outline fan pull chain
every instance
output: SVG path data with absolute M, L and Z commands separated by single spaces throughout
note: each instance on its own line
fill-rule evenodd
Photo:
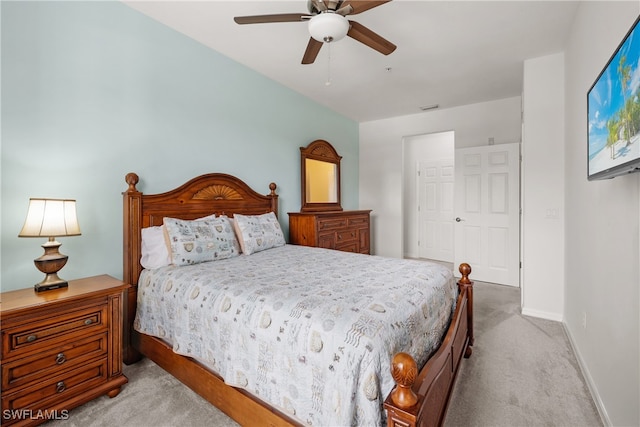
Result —
M 326 43 L 328 47 L 328 53 L 327 72 L 327 79 L 325 83 L 326 87 L 331 85 L 331 44 L 333 44 L 329 42 L 327 43 Z

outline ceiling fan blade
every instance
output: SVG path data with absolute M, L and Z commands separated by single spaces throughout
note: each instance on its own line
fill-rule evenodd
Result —
M 323 44 L 323 43 L 316 40 L 312 38 L 310 38 L 302 60 L 302 64 L 312 64 L 315 60 Z
M 344 9 L 350 6 L 352 8 L 351 12 L 347 13 L 349 15 L 353 15 L 358 14 L 381 5 L 389 2 L 392 0 L 345 0 L 341 5 L 340 10 Z
M 390 42 L 371 30 L 355 21 L 349 21 L 350 25 L 350 28 L 347 34 L 350 37 L 372 48 L 385 55 L 388 55 L 396 49 L 396 45 Z
M 312 17 L 312 15 L 296 13 L 291 14 L 285 14 L 263 15 L 250 16 L 234 17 L 234 21 L 239 24 L 248 24 L 267 23 L 290 22 L 306 21 Z

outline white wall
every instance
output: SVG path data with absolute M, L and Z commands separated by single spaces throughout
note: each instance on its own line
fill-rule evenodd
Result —
M 404 165 L 403 173 L 404 177 L 403 195 L 404 213 L 403 227 L 404 257 L 419 258 L 418 240 L 419 234 L 418 213 L 417 166 L 419 162 L 454 159 L 455 132 L 449 131 L 411 136 L 404 139 L 403 149 Z M 453 246 L 453 236 L 451 243 Z
M 359 206 L 363 209 L 372 209 L 372 254 L 402 258 L 403 252 L 403 199 L 402 195 L 403 181 L 403 173 L 402 142 L 404 137 L 422 134 L 446 131 L 455 131 L 455 148 L 462 148 L 488 144 L 488 138 L 493 137 L 496 144 L 518 142 L 521 138 L 521 97 L 514 97 L 505 99 L 422 113 L 361 123 L 360 130 L 359 199 Z
M 524 119 L 522 149 L 522 224 L 522 314 L 561 321 L 564 305 L 564 53 L 524 61 L 523 104 Z
M 566 326 L 591 385 L 595 388 L 597 401 L 602 405 L 606 421 L 617 426 L 640 426 L 640 307 L 639 303 L 640 273 L 639 263 L 640 255 L 640 174 L 624 176 L 604 181 L 588 182 L 586 167 L 587 126 L 586 93 L 640 12 L 640 2 L 582 2 L 577 13 L 565 54 L 566 125 L 565 170 L 565 231 L 566 241 L 565 262 L 566 278 L 564 315 Z M 583 314 L 587 317 L 586 328 L 582 326 Z

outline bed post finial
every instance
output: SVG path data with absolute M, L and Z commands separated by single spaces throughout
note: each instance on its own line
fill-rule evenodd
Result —
M 396 406 L 402 409 L 411 407 L 417 403 L 418 399 L 416 394 L 412 389 L 413 385 L 418 373 L 417 365 L 413 357 L 406 353 L 400 352 L 393 356 L 391 367 L 391 373 L 393 378 L 397 385 L 391 394 L 391 399 Z
M 270 207 L 271 211 L 275 213 L 276 217 L 278 216 L 278 196 L 275 191 L 277 187 L 277 185 L 273 182 L 269 183 L 270 193 L 267 197 L 271 198 Z
M 472 270 L 470 265 L 466 263 L 462 263 L 459 267 L 459 271 L 462 276 L 458 282 L 460 289 L 466 288 L 469 303 L 467 307 L 468 323 L 468 332 L 469 342 L 465 352 L 465 357 L 468 358 L 472 353 L 472 348 L 474 341 L 473 314 L 473 281 L 468 278 Z
M 462 276 L 460 280 L 459 281 L 460 284 L 468 285 L 472 285 L 474 283 L 469 279 L 469 275 L 470 275 L 472 270 L 469 264 L 465 263 L 461 263 L 459 267 L 459 272 L 460 272 Z
M 136 185 L 139 181 L 139 179 L 138 175 L 132 172 L 127 174 L 125 178 L 125 182 L 129 185 L 129 188 L 125 191 L 128 192 L 137 192 Z

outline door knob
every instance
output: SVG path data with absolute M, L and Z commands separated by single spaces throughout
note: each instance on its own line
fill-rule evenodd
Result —
M 458 222 L 464 221 L 465 220 L 459 217 L 457 217 L 456 216 L 455 221 Z

